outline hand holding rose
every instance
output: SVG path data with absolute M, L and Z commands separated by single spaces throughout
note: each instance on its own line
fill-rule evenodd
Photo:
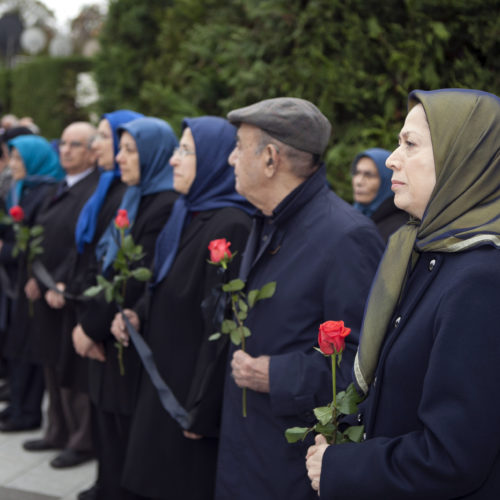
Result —
M 35 279 L 34 278 L 30 278 L 26 283 L 24 288 L 25 294 L 28 299 L 32 301 L 37 300 L 41 297 L 41 292 L 37 283 Z
M 115 316 L 111 326 L 111 332 L 118 342 L 120 342 L 123 346 L 127 347 L 129 344 L 129 336 L 126 325 L 121 313 L 117 313 Z M 130 309 L 125 309 L 123 312 L 129 320 L 133 327 L 138 331 L 140 327 L 140 321 L 138 316 L 136 312 Z
M 253 357 L 242 350 L 236 350 L 231 361 L 232 375 L 236 384 L 241 388 L 248 388 L 258 392 L 269 393 L 270 389 L 269 384 L 269 372 L 270 356 L 265 356 Z
M 320 482 L 322 463 L 323 456 L 329 445 L 328 445 L 325 437 L 318 433 L 315 438 L 315 445 L 309 447 L 306 457 L 306 467 L 308 472 L 308 476 L 311 481 L 311 487 L 320 494 Z

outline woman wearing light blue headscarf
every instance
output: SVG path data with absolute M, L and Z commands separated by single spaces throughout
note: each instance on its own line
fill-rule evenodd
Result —
M 9 363 L 9 381 L 11 389 L 11 403 L 0 422 L 0 430 L 5 432 L 39 428 L 41 421 L 41 404 L 44 388 L 43 372 L 41 366 L 32 362 L 34 358 L 30 339 L 31 319 L 28 310 L 28 302 L 24 294 L 24 288 L 27 278 L 27 265 L 21 254 L 18 267 L 12 257 L 12 252 L 15 242 L 13 232 L 7 232 L 2 242 L 0 254 L 0 261 L 6 266 L 12 281 L 16 284 L 17 298 L 11 303 L 11 320 L 3 352 Z M 15 182 L 9 194 L 9 207 L 20 205 L 24 212 L 23 225 L 32 226 L 35 222 L 37 213 L 53 190 L 56 183 L 64 177 L 64 172 L 59 162 L 57 155 L 48 141 L 41 137 L 33 135 L 17 136 L 8 142 L 10 153 L 10 164 Z
M 249 231 L 251 206 L 235 191 L 235 173 L 228 163 L 228 157 L 235 145 L 236 129 L 222 118 L 203 117 L 184 120 L 180 147 L 170 160 L 174 170 L 174 188 L 182 194 L 176 202 L 170 218 L 158 238 L 156 246 L 152 294 L 148 299 L 148 321 L 140 304 L 129 315 L 141 318 L 144 336 L 151 348 L 158 370 L 180 403 L 191 414 L 190 432 L 184 434 L 180 426 L 162 407 L 156 390 L 146 375 L 142 379 L 132 425 L 123 478 L 125 487 L 137 494 L 150 498 L 175 498 L 208 499 L 213 496 L 221 400 L 227 350 L 224 343 L 208 341 L 208 337 L 217 329 L 213 306 L 204 300 L 221 284 L 223 277 L 216 267 L 208 264 L 210 240 L 224 238 L 230 241 L 232 253 L 244 248 Z M 239 253 L 229 267 L 227 279 L 237 276 Z M 125 331 L 113 332 L 123 342 Z
M 102 297 L 90 303 L 89 314 L 82 318 L 81 323 L 73 334 L 77 351 L 79 340 L 92 342 L 105 353 L 106 362 L 91 361 L 89 368 L 89 390 L 95 413 L 99 478 L 96 482 L 99 492 L 99 498 L 114 499 L 130 498 L 120 486 L 120 482 L 132 411 L 135 405 L 141 367 L 140 362 L 133 348 L 124 350 L 123 356 L 124 374 L 121 376 L 114 339 L 109 332 L 111 321 L 117 309 L 114 304 L 108 305 Z M 142 245 L 144 256 L 142 260 L 133 266 L 149 267 L 152 262 L 156 238 L 169 216 L 178 194 L 173 191 L 173 175 L 169 160 L 178 142 L 173 130 L 164 120 L 148 117 L 134 120 L 118 127 L 118 135 L 120 139 L 119 153 L 116 157 L 123 182 L 128 186 L 119 208 L 127 211 L 131 234 L 136 245 Z M 118 251 L 119 232 L 112 221 L 99 242 L 97 252 L 101 256 L 100 265 L 102 272 L 112 279 L 115 272 L 112 265 Z M 132 307 L 146 289 L 145 283 L 130 279 L 127 283 L 124 306 Z
M 380 148 L 371 148 L 357 155 L 352 164 L 351 170 L 354 202 L 352 206 L 373 220 L 385 242 L 390 235 L 408 220 L 407 214 L 394 205 L 394 195 L 391 189 L 391 171 L 384 165 L 391 152 Z

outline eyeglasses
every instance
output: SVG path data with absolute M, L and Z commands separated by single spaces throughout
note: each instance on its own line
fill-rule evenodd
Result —
M 357 170 L 353 172 L 352 175 L 353 178 L 359 176 L 368 180 L 379 178 L 377 173 L 368 172 L 364 171 L 359 171 Z
M 174 148 L 172 156 L 178 155 L 181 158 L 183 158 L 190 155 L 194 155 L 197 154 L 193 151 L 190 151 L 186 149 L 178 147 L 177 147 L 175 148 Z
M 81 147 L 85 146 L 84 143 L 83 143 L 79 141 L 69 141 L 71 142 L 64 141 L 60 141 L 59 146 L 59 148 L 66 146 L 67 146 L 72 149 Z

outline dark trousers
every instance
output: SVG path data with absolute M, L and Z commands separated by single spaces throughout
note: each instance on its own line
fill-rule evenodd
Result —
M 55 446 L 81 452 L 87 452 L 92 451 L 93 447 L 91 424 L 91 407 L 88 394 L 61 387 L 58 378 L 56 371 L 52 366 L 45 365 L 44 369 L 45 381 L 49 396 L 48 425 L 45 437 L 44 439 Z
M 143 498 L 136 495 L 128 491 L 121 487 L 121 480 L 131 421 L 131 417 L 102 411 L 96 405 L 92 405 L 92 414 L 93 420 L 92 425 L 98 463 L 98 475 L 97 482 L 99 486 L 99 500 L 139 500 Z
M 42 366 L 18 359 L 11 359 L 9 362 L 9 381 L 11 394 L 10 409 L 10 418 L 26 425 L 36 425 L 41 423 L 42 416 L 41 407 L 44 390 L 44 380 Z

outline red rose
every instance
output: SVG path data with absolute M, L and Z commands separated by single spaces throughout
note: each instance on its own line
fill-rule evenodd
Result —
M 220 263 L 224 258 L 230 259 L 232 256 L 230 249 L 231 243 L 224 238 L 220 239 L 212 240 L 207 248 L 210 250 L 210 258 L 211 262 L 216 263 Z
M 127 210 L 123 209 L 120 209 L 115 219 L 115 224 L 118 229 L 126 229 L 130 226 L 130 222 L 129 222 Z
M 24 217 L 24 212 L 21 206 L 17 205 L 12 207 L 9 210 L 9 214 L 15 222 L 19 223 L 23 221 Z
M 344 327 L 344 321 L 327 321 L 322 323 L 319 328 L 318 341 L 322 354 L 329 355 L 336 353 L 341 353 L 345 347 L 345 337 L 350 334 L 351 329 Z

